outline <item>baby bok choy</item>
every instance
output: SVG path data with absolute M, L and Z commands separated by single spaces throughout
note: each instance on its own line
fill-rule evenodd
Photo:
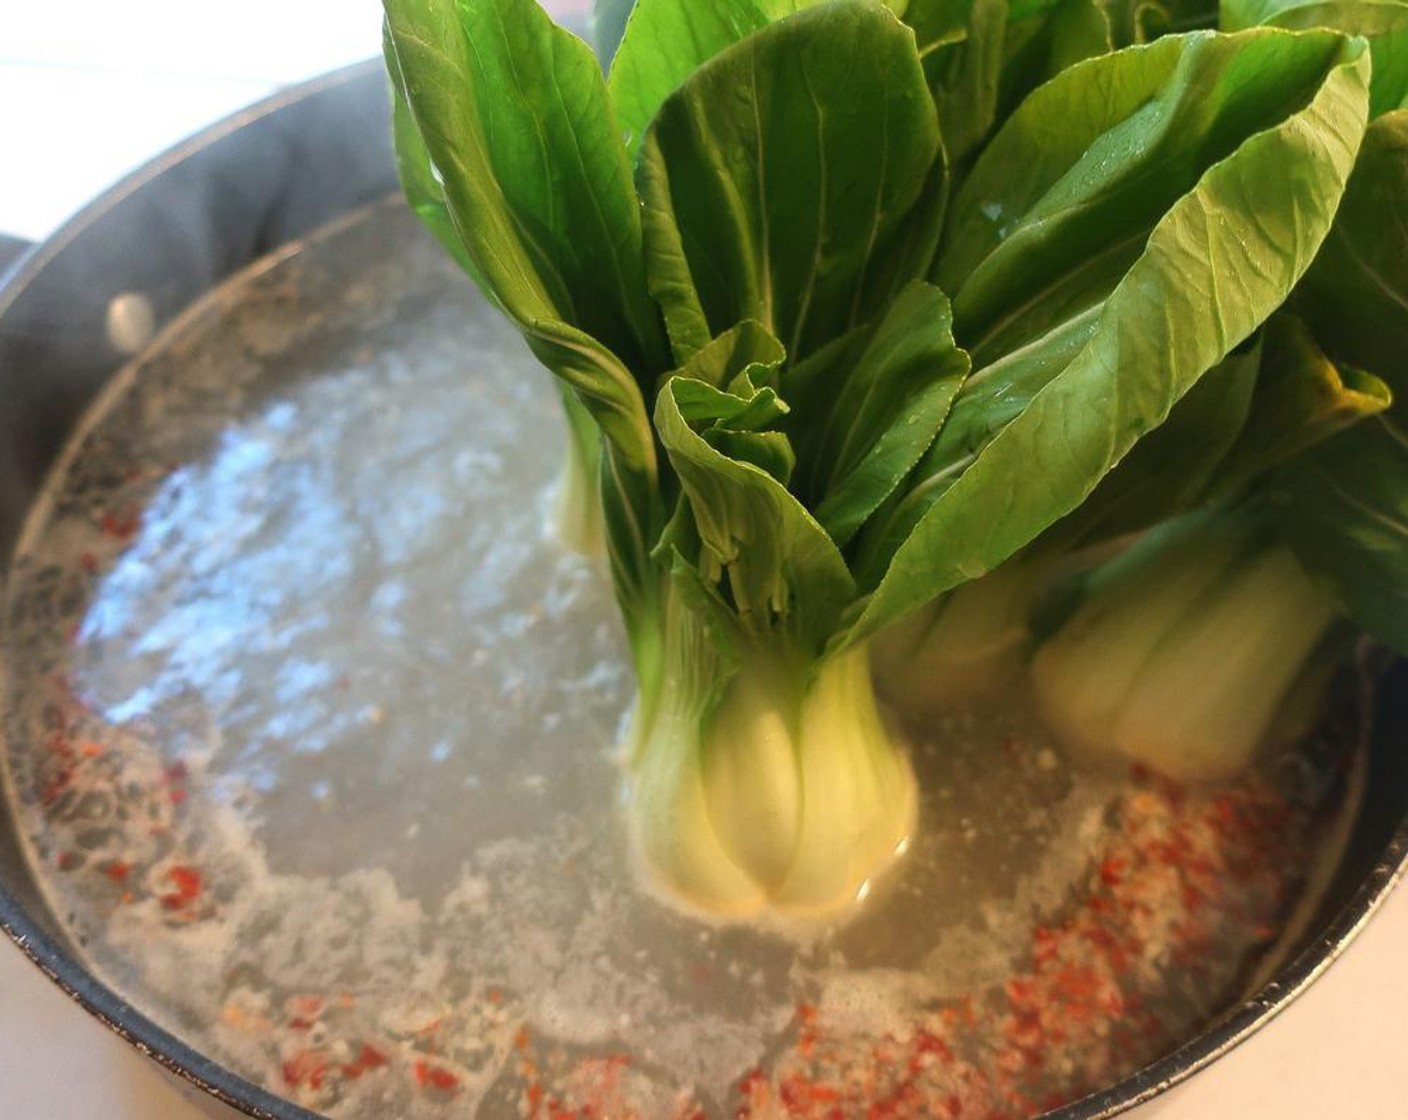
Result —
M 600 439 L 595 493 L 639 689 L 625 756 L 631 829 L 642 862 L 666 892 L 694 909 L 722 915 L 827 913 L 850 904 L 903 848 L 916 823 L 916 776 L 875 702 L 868 647 L 878 633 L 1008 559 L 1077 508 L 1128 451 L 1288 297 L 1329 228 L 1365 125 L 1369 68 L 1364 45 L 1330 32 L 1189 33 L 1095 57 L 1063 71 L 1007 112 L 989 6 L 867 0 L 639 0 L 623 25 L 608 76 L 591 50 L 528 0 L 384 0 L 402 182 L 414 207 L 594 423 Z
M 1408 652 L 1408 317 L 1408 111 L 1398 110 L 1372 121 L 1331 234 L 1289 305 L 1265 328 L 1253 390 L 1235 418 L 1236 437 L 1199 479 L 1211 508 L 1164 523 L 1085 579 L 1078 608 L 1038 651 L 1031 667 L 1038 701 L 1052 728 L 1067 744 L 1091 757 L 1131 759 L 1183 780 L 1217 779 L 1239 771 L 1284 725 L 1287 710 L 1313 710 L 1326 680 L 1326 636 L 1333 652 L 1335 620 L 1347 618 L 1399 652 Z

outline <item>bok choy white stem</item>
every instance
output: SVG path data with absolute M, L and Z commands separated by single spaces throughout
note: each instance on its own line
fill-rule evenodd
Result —
M 1150 531 L 1124 553 L 1089 575 L 1078 608 L 1037 651 L 1031 670 L 1038 705 L 1050 729 L 1074 752 L 1096 760 L 1136 762 L 1175 779 L 1199 781 L 1224 778 L 1245 768 L 1268 737 L 1285 700 L 1339 613 L 1335 603 L 1312 579 L 1261 518 L 1240 512 L 1192 514 Z

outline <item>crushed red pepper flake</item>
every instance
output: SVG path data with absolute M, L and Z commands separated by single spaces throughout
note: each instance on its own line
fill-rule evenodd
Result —
M 887 1035 L 864 1047 L 847 1029 L 831 1030 L 823 1007 L 798 1006 L 796 1041 L 769 1074 L 754 1069 L 738 1083 L 736 1120 L 795 1117 L 799 1120 L 928 1120 L 1011 1120 L 1062 1105 L 1109 1081 L 1112 1071 L 1132 1070 L 1178 1041 L 1145 998 L 1157 992 L 1163 969 L 1185 956 L 1191 982 L 1209 982 L 1208 949 L 1230 930 L 1250 946 L 1283 903 L 1286 886 L 1263 874 L 1267 859 L 1290 841 L 1290 812 L 1273 794 L 1252 782 L 1215 799 L 1193 797 L 1171 783 L 1145 775 L 1142 788 L 1123 800 L 1116 829 L 1096 862 L 1088 891 L 1058 920 L 1033 925 L 1026 965 L 996 991 L 927 1014 L 903 1039 Z
M 412 1072 L 417 1085 L 423 1088 L 430 1088 L 441 1092 L 454 1093 L 460 1089 L 460 1079 L 452 1072 L 438 1065 L 434 1065 L 423 1060 L 418 1060 L 413 1063 Z
M 354 1061 L 343 1065 L 342 1070 L 343 1076 L 350 1080 L 356 1080 L 366 1073 L 372 1070 L 383 1068 L 389 1065 L 389 1058 L 380 1050 L 368 1043 L 363 1042 Z
M 104 535 L 116 540 L 124 542 L 131 540 L 140 528 L 141 518 L 141 510 L 136 507 L 128 507 L 120 510 L 109 510 L 104 512 L 99 519 L 99 526 Z
M 327 1053 L 322 1050 L 304 1050 L 285 1060 L 282 1066 L 283 1079 L 288 1086 L 296 1089 L 306 1087 L 316 1091 L 322 1087 L 328 1075 L 330 1066 Z
M 162 882 L 171 884 L 173 889 L 159 896 L 162 907 L 170 911 L 185 910 L 201 897 L 204 886 L 202 874 L 196 868 L 182 864 L 176 864 L 169 868 L 162 877 Z

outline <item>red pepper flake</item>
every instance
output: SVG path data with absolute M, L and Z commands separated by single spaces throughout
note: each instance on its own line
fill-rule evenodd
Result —
M 305 1086 L 314 1090 L 321 1088 L 329 1071 L 325 1053 L 321 1051 L 301 1051 L 292 1058 L 283 1062 L 282 1071 L 284 1080 L 291 1088 L 299 1088 Z
M 944 1039 L 926 1030 L 921 1030 L 916 1037 L 915 1047 L 918 1053 L 934 1055 L 946 1064 L 952 1063 L 955 1059 L 952 1049 Z
M 1026 1050 L 1035 1049 L 1043 1044 L 1043 1032 L 1040 1021 L 1035 1013 L 1029 1012 L 1015 1016 L 1008 1026 L 1006 1032 L 1007 1038 L 1014 1046 Z
M 1101 863 L 1099 870 L 1100 879 L 1105 886 L 1116 887 L 1123 883 L 1128 869 L 1127 861 L 1119 857 L 1109 857 Z
M 1034 1002 L 1036 998 L 1036 988 L 1035 981 L 1029 977 L 1015 976 L 1006 981 L 1005 989 L 1008 1000 L 1015 1005 L 1028 1005 Z
M 128 541 L 135 535 L 140 525 L 141 514 L 138 509 L 130 507 L 121 511 L 107 511 L 101 516 L 99 524 L 102 531 L 106 536 L 122 541 Z
M 171 866 L 162 878 L 163 882 L 171 883 L 175 889 L 160 896 L 161 905 L 166 909 L 174 911 L 186 909 L 201 896 L 203 889 L 203 877 L 198 870 L 187 865 L 178 865 Z
M 439 1066 L 432 1065 L 422 1060 L 418 1060 L 413 1064 L 412 1071 L 417 1085 L 423 1088 L 427 1087 L 447 1093 L 457 1092 L 460 1087 L 459 1078 L 453 1073 Z
M 530 1042 L 530 1034 L 526 1026 L 520 1026 L 515 1033 L 513 1043 L 516 1050 L 523 1052 L 528 1049 Z
M 99 563 L 95 554 L 86 550 L 81 553 L 80 560 L 80 567 L 88 576 L 96 575 L 99 569 Z
M 292 995 L 285 1001 L 285 1012 L 296 1019 L 315 1020 L 321 1015 L 326 1002 L 318 995 Z
M 1275 835 L 1298 822 L 1264 792 L 1239 787 L 1220 802 L 1144 775 L 1144 787 L 1126 795 L 1109 843 L 1091 865 L 1082 898 L 1062 909 L 1070 917 L 1031 928 L 1029 965 L 1000 989 L 925 1015 L 903 1037 L 831 1037 L 812 1010 L 799 1007 L 793 1050 L 770 1076 L 756 1069 L 740 1082 L 736 1104 L 738 1120 L 920 1120 L 1003 1120 L 1061 1106 L 1121 1072 L 1136 1068 L 1177 1041 L 1178 1026 L 1161 1021 L 1145 1004 L 1157 998 L 1179 961 L 1186 981 L 1200 990 L 1222 982 L 1216 968 L 1205 969 L 1209 949 L 1225 935 L 1245 948 L 1271 913 L 1279 912 L 1278 888 L 1264 871 L 1279 849 Z
M 343 1077 L 354 1080 L 371 1070 L 386 1067 L 389 1063 L 389 1059 L 379 1050 L 368 1043 L 363 1042 L 356 1058 L 353 1062 L 342 1066 Z
M 60 871 L 70 871 L 75 869 L 81 865 L 83 861 L 81 856 L 75 852 L 66 850 L 58 854 L 56 861 L 56 865 Z
M 115 882 L 124 882 L 132 870 L 132 865 L 119 859 L 108 863 L 102 867 L 103 874 Z
M 743 1077 L 739 1084 L 739 1092 L 743 1102 L 735 1114 L 735 1120 L 748 1120 L 751 1114 L 751 1109 L 764 1105 L 770 1096 L 768 1080 L 762 1070 L 755 1068 Z

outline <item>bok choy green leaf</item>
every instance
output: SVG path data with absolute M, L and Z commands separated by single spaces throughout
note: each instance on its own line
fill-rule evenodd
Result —
M 1097 494 L 1095 529 L 1152 521 L 1194 502 L 1254 422 L 1260 329 L 1288 299 L 1329 232 L 1369 115 L 1369 48 L 1335 31 L 1193 32 L 1110 53 L 1109 10 L 1083 3 L 1011 5 L 1001 0 L 651 0 L 603 7 L 597 22 L 609 75 L 586 45 L 554 26 L 532 0 L 384 0 L 401 172 L 411 203 L 600 431 L 598 490 L 613 575 L 640 687 L 625 754 L 631 831 L 643 863 L 668 895 L 712 914 L 827 913 L 849 906 L 903 849 L 916 820 L 915 774 L 873 695 L 869 640 L 927 607 L 954 649 L 985 648 L 979 620 L 1001 596 L 942 597 L 1008 562 Z M 1184 447 L 1215 432 L 1209 452 Z

